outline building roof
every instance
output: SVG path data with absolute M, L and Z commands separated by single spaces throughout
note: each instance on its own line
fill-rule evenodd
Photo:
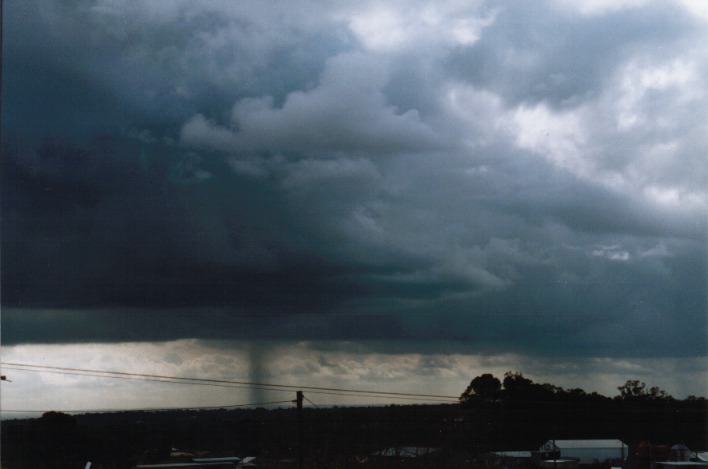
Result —
M 552 445 L 555 443 L 556 448 L 562 450 L 562 449 L 579 448 L 618 448 L 627 447 L 627 445 L 618 439 L 600 439 L 596 440 L 549 440 L 541 447 L 541 451 L 547 451 L 553 449 Z
M 495 454 L 502 457 L 523 458 L 529 458 L 533 457 L 531 451 L 500 451 L 496 452 L 492 452 L 492 454 Z
M 240 462 L 241 458 L 233 456 L 229 457 L 207 457 L 193 458 L 192 461 L 200 463 L 209 462 Z
M 387 448 L 371 454 L 374 456 L 397 457 L 415 457 L 424 456 L 434 452 L 438 450 L 438 448 L 416 447 L 393 447 L 391 448 Z
M 163 469 L 180 468 L 203 468 L 208 466 L 221 467 L 234 467 L 232 463 L 224 462 L 211 462 L 203 463 L 188 462 L 184 463 L 175 463 L 153 464 L 139 464 L 134 467 L 140 469 L 165 468 Z
M 708 462 L 683 461 L 661 461 L 655 463 L 658 465 L 662 465 L 666 467 L 684 467 L 687 469 L 692 467 L 695 468 L 704 468 L 708 467 Z

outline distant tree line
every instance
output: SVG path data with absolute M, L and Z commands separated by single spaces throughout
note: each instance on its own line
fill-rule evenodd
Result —
M 531 449 L 549 439 L 619 438 L 630 444 L 646 441 L 666 444 L 685 443 L 699 449 L 708 444 L 708 403 L 704 397 L 690 396 L 684 400 L 676 399 L 659 387 L 650 387 L 638 380 L 629 380 L 618 388 L 619 394 L 614 397 L 607 397 L 594 392 L 588 393 L 578 388 L 566 389 L 547 383 L 535 383 L 518 372 L 509 371 L 501 380 L 490 374 L 483 374 L 474 378 L 460 397 L 461 406 L 468 412 L 470 425 L 466 430 L 468 437 L 480 450 L 505 449 Z
M 517 400 L 524 399 L 528 400 L 539 399 L 543 400 L 565 398 L 581 398 L 588 395 L 584 390 L 578 388 L 566 389 L 547 383 L 539 384 L 524 377 L 522 373 L 509 371 L 504 374 L 503 381 L 488 373 L 475 377 L 460 398 L 461 404 L 470 404 L 476 401 L 485 401 L 501 399 L 508 400 Z M 645 383 L 638 380 L 629 380 L 617 389 L 621 393 L 613 399 L 628 402 L 659 402 L 664 401 L 669 402 L 675 400 L 671 395 L 658 387 L 647 388 Z M 609 399 L 594 392 L 589 395 L 594 399 L 598 398 Z M 689 395 L 688 401 L 704 399 Z

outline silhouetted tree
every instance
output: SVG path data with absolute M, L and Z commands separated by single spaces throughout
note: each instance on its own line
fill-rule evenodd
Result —
M 501 381 L 491 374 L 487 373 L 480 376 L 475 377 L 467 388 L 460 397 L 461 402 L 465 403 L 475 398 L 485 400 L 495 399 L 499 397 L 501 389 Z
M 621 400 L 646 401 L 666 401 L 673 400 L 673 397 L 665 391 L 656 386 L 646 389 L 646 384 L 637 380 L 629 380 L 623 385 L 617 388 L 621 394 L 617 397 Z
M 663 390 L 658 387 L 654 387 L 650 388 L 648 393 L 648 397 L 653 400 L 671 400 L 674 398 L 669 394 Z
M 645 383 L 638 380 L 627 380 L 625 384 L 617 388 L 620 392 L 619 399 L 625 400 L 635 398 L 642 398 L 645 394 Z
M 507 397 L 511 399 L 515 399 L 527 397 L 532 386 L 533 382 L 529 379 L 525 378 L 521 372 L 515 372 L 509 371 L 505 373 L 503 380 L 504 392 Z

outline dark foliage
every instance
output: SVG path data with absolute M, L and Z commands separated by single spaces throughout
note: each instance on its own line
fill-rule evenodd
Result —
M 501 382 L 497 378 L 490 374 L 484 374 L 473 379 L 468 387 L 460 398 L 463 402 L 476 399 L 486 400 L 495 399 L 500 397 L 501 387 Z
M 646 389 L 646 384 L 632 379 L 618 389 L 621 394 L 612 398 L 593 393 L 589 394 L 581 389 L 565 389 L 546 383 L 538 384 L 518 373 L 507 372 L 502 382 L 504 387 L 497 392 L 497 399 L 491 401 L 474 392 L 474 382 L 482 377 L 475 378 L 460 399 L 469 416 L 471 439 L 480 451 L 499 449 L 533 449 L 550 438 L 569 439 L 595 439 L 618 438 L 630 444 L 645 440 L 667 444 L 683 442 L 695 448 L 704 448 L 708 440 L 708 405 L 705 398 L 690 397 L 683 401 L 677 400 L 657 387 Z

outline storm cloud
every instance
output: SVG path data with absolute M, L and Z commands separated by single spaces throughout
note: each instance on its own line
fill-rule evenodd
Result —
M 383 349 L 622 357 L 703 357 L 707 352 L 706 153 L 708 146 L 708 58 L 704 47 L 707 16 L 700 2 L 590 1 L 412 3 L 408 2 L 224 2 L 18 1 L 4 1 L 2 147 L 2 291 L 4 344 L 175 340 L 179 339 L 366 340 Z

